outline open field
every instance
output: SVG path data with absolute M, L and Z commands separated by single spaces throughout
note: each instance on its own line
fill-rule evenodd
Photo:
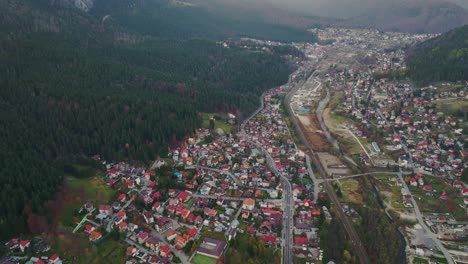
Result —
M 213 117 L 217 116 L 218 118 L 217 120 L 215 117 L 215 129 L 217 128 L 221 128 L 226 133 L 231 133 L 232 131 L 233 125 L 228 123 L 227 122 L 228 118 L 228 114 L 214 113 L 201 113 L 202 119 L 202 127 L 208 129 L 210 126 L 210 119 Z
M 115 191 L 107 185 L 104 181 L 97 177 L 86 178 L 80 179 L 69 177 L 67 179 L 72 190 L 73 191 L 84 192 L 84 199 L 88 199 L 95 202 L 100 203 L 105 203 L 109 201 L 112 197 Z
M 317 131 L 321 130 L 319 122 L 315 113 L 307 115 L 296 115 L 302 130 L 315 151 L 325 151 L 332 147 L 324 135 Z
M 347 118 L 330 109 L 331 108 L 326 108 L 323 113 L 323 117 L 325 124 L 331 131 L 335 131 L 335 130 L 340 128 L 340 126 L 347 122 L 349 122 Z M 340 133 L 344 133 L 344 130 L 343 132 Z
M 216 259 L 208 257 L 203 255 L 198 254 L 196 255 L 195 255 L 191 261 L 192 264 L 216 264 Z
M 319 152 L 317 154 L 319 158 L 320 162 L 323 166 L 325 170 L 325 171 L 329 177 L 333 176 L 344 175 L 348 175 L 352 172 L 351 171 L 339 158 L 329 153 L 325 152 Z
M 442 101 L 436 102 L 436 107 L 437 111 L 441 111 L 445 113 L 446 115 L 450 115 L 454 113 L 455 112 L 462 110 L 468 111 L 468 101 L 464 100 L 457 100 L 455 101 Z
M 58 224 L 62 226 L 72 227 L 78 219 L 73 217 L 78 216 L 77 212 L 87 201 L 93 202 L 95 206 L 108 202 L 115 193 L 113 189 L 106 185 L 104 181 L 97 177 L 83 178 L 66 177 L 65 186 L 68 190 L 62 199 L 63 205 L 58 214 Z
M 339 185 L 343 196 L 342 198 L 343 202 L 350 203 L 362 203 L 362 197 L 359 192 L 359 183 L 357 180 L 353 179 L 348 179 L 344 180 L 340 180 L 338 185 Z
M 376 181 L 377 188 L 381 195 L 383 201 L 388 208 L 396 211 L 400 211 L 404 209 L 401 192 L 401 187 L 396 185 L 396 181 L 389 180 L 396 177 L 393 175 L 378 175 L 374 177 L 379 181 Z
M 56 252 L 64 259 L 72 263 L 91 263 L 95 264 L 106 263 L 124 263 L 125 259 L 125 254 L 123 245 L 118 242 L 111 239 L 108 239 L 100 244 L 96 245 L 89 241 L 84 235 L 78 234 L 73 234 L 66 232 L 59 232 L 55 233 L 53 238 L 51 238 L 50 242 L 52 250 Z

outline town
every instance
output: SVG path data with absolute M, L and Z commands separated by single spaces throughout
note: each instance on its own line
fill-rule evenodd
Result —
M 242 246 L 237 241 L 255 239 L 255 255 L 266 256 L 276 263 L 326 263 L 332 260 L 323 241 L 323 235 L 329 224 L 337 218 L 344 223 L 347 236 L 352 242 L 347 249 L 354 256 L 367 245 L 355 228 L 364 216 L 360 216 L 358 208 L 364 201 L 358 187 L 360 178 L 372 178 L 386 208 L 412 224 L 401 228 L 406 246 L 403 250 L 409 263 L 437 263 L 436 259 L 446 259 L 446 263 L 468 263 L 468 247 L 465 241 L 468 236 L 468 185 L 460 179 L 467 166 L 468 152 L 464 149 L 466 116 L 456 115 L 457 106 L 467 105 L 468 83 L 447 83 L 419 88 L 407 80 L 393 77 L 405 69 L 405 53 L 402 47 L 430 38 L 434 35 L 413 35 L 401 33 L 327 28 L 313 30 L 324 43 L 318 44 L 292 43 L 294 47 L 303 52 L 305 58 L 292 58 L 297 68 L 286 85 L 268 90 L 261 96 L 261 107 L 244 121 L 230 113 L 209 115 L 209 127 L 200 128 L 194 137 L 187 138 L 179 147 L 171 149 L 168 156 L 158 159 L 149 167 L 123 162 L 109 162 L 93 156 L 107 170 L 96 179 L 112 192 L 109 200 L 93 199 L 82 201 L 69 227 L 72 233 L 99 247 L 115 239 L 124 249 L 122 262 L 128 263 L 220 263 L 229 257 L 237 257 Z M 0 263 L 72 263 L 73 256 L 61 255 L 42 238 L 14 237 L 5 244 L 8 253 Z M 259 49 L 284 43 L 249 40 Z

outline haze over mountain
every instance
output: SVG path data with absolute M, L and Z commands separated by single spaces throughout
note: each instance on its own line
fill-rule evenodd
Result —
M 440 33 L 468 23 L 468 11 L 457 4 L 467 0 L 345 0 L 292 0 L 288 1 L 276 0 L 253 0 L 249 1 L 235 0 L 209 0 L 205 1 L 197 0 L 189 0 L 202 5 L 221 6 L 221 2 L 231 12 L 236 13 L 236 9 L 252 12 L 262 19 L 303 27 L 308 27 L 318 24 L 326 25 L 372 27 L 384 30 L 389 30 L 417 33 Z M 338 19 L 334 21 L 329 18 Z M 468 6 L 465 2 L 464 7 Z

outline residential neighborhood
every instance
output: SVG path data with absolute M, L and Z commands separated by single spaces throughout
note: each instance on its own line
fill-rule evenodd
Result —
M 468 97 L 468 82 L 446 83 L 418 88 L 408 80 L 391 78 L 388 74 L 405 68 L 403 45 L 410 45 L 434 36 L 429 34 L 415 35 L 401 33 L 328 28 L 314 30 L 322 40 L 331 40 L 324 44 L 291 44 L 306 55 L 303 59 L 294 58 L 297 68 L 287 84 L 267 90 L 261 97 L 261 107 L 247 119 L 241 120 L 232 113 L 227 113 L 223 127 L 199 128 L 193 137 L 188 137 L 179 146 L 170 148 L 167 156 L 158 158 L 149 166 L 123 161 L 106 161 L 97 156 L 93 158 L 105 167 L 105 173 L 98 178 L 112 194 L 107 202 L 82 201 L 76 213 L 71 216 L 71 233 L 97 246 L 112 240 L 124 249 L 124 263 L 222 263 L 228 250 L 240 236 L 248 235 L 255 238 L 271 252 L 280 252 L 283 263 L 324 263 L 324 223 L 347 220 L 344 231 L 351 239 L 348 248 L 362 248 L 366 241 L 359 242 L 353 237 L 354 229 L 363 218 L 358 209 L 364 201 L 358 187 L 346 189 L 361 177 L 372 178 L 376 196 L 382 193 L 382 211 L 393 210 L 413 225 L 402 228 L 403 250 L 412 261 L 416 258 L 449 257 L 451 263 L 468 263 L 466 240 L 468 236 L 468 186 L 461 178 L 468 165 L 468 153 L 465 149 L 467 118 L 454 113 L 453 104 L 466 105 Z M 0 259 L 0 263 L 67 263 L 40 238 L 11 238 L 5 245 L 9 255 Z M 300 135 L 294 126 L 297 119 L 310 143 L 301 142 Z M 288 45 L 277 42 L 250 40 L 262 47 Z M 288 114 L 286 99 L 289 94 L 292 116 Z M 212 114 L 209 122 L 215 124 L 217 116 Z

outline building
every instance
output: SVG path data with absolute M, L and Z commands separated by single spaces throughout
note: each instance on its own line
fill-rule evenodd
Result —
M 197 251 L 197 253 L 203 255 L 217 259 L 222 255 L 226 247 L 227 243 L 226 241 L 222 241 L 210 238 L 205 238 L 203 242 L 199 247 Z
M 244 200 L 242 207 L 242 209 L 251 211 L 252 210 L 254 209 L 255 205 L 255 200 L 250 198 L 248 198 Z

